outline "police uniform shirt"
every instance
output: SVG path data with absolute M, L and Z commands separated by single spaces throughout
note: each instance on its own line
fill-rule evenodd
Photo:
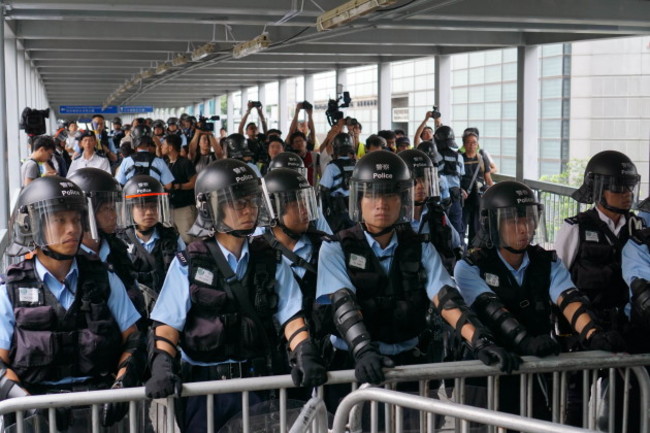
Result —
M 650 212 L 643 211 L 639 211 L 637 215 L 637 216 L 641 218 L 645 224 L 646 227 L 650 227 Z
M 121 280 L 112 272 L 107 271 L 110 288 L 110 293 L 107 301 L 107 305 L 121 332 L 125 331 L 136 323 L 140 319 L 140 315 L 137 311 L 128 297 L 126 290 Z M 38 258 L 34 258 L 37 277 L 43 282 L 44 287 L 54 295 L 63 308 L 69 309 L 73 302 L 77 287 L 79 271 L 76 260 L 73 260 L 72 265 L 65 279 L 65 284 L 58 281 L 41 263 Z M 10 350 L 15 326 L 15 318 L 12 305 L 6 290 L 6 285 L 2 284 L 0 288 L 0 349 Z M 79 377 L 77 378 L 65 378 L 56 383 L 46 382 L 52 384 L 58 384 L 82 381 L 89 377 Z
M 160 181 L 162 185 L 166 185 L 174 181 L 174 177 L 169 168 L 162 158 L 155 157 L 152 162 L 151 167 L 157 169 L 160 173 L 159 175 L 155 170 L 151 169 L 149 175 Z M 128 169 L 133 166 L 135 162 L 131 156 L 123 159 L 116 176 L 116 180 L 123 186 L 135 173 L 135 170 L 132 170 L 127 174 Z M 136 150 L 139 152 L 148 152 L 145 150 Z
M 108 256 L 110 253 L 110 247 L 108 243 L 105 239 L 102 239 L 100 243 L 100 247 L 97 253 L 95 251 L 83 244 L 81 245 L 81 249 L 86 252 L 90 254 L 96 254 L 102 262 L 106 263 Z
M 150 316 L 152 320 L 163 323 L 174 328 L 179 332 L 183 332 L 188 311 L 191 307 L 188 272 L 188 267 L 181 264 L 175 256 L 169 268 L 158 299 Z M 282 326 L 302 309 L 302 294 L 293 274 L 287 265 L 282 262 L 277 264 L 275 276 L 276 281 L 275 290 L 278 297 L 278 308 L 274 317 Z M 239 260 L 218 242 L 217 243 L 232 270 L 240 280 L 244 278 L 247 269 L 250 256 L 248 242 L 244 243 Z M 192 360 L 184 353 L 182 353 L 183 360 L 194 365 L 214 365 L 219 363 L 203 363 Z
M 429 223 L 424 221 L 425 216 L 429 213 L 428 207 L 424 206 L 422 213 L 419 220 L 411 220 L 411 226 L 414 231 L 419 234 L 430 234 Z M 445 213 L 446 224 L 451 230 L 451 234 L 452 238 L 451 240 L 452 248 L 457 248 L 461 247 L 460 239 L 460 235 L 454 227 L 450 222 L 448 218 Z
M 440 178 L 445 178 L 447 182 L 449 188 L 460 188 L 460 178 L 465 175 L 465 171 L 464 166 L 462 154 L 458 153 L 457 157 L 458 171 L 458 175 L 449 175 L 441 174 Z M 442 172 L 445 163 L 441 160 L 440 164 L 438 166 L 438 171 Z
M 136 235 L 136 237 L 138 240 L 148 253 L 152 253 L 155 247 L 157 242 L 160 238 L 157 227 L 156 229 L 155 227 L 149 239 L 145 241 Z M 184 251 L 186 248 L 186 244 L 179 235 L 177 239 L 177 252 Z M 129 253 L 133 253 L 132 249 L 133 247 L 128 243 Z
M 318 267 L 316 301 L 320 304 L 331 304 L 330 295 L 339 290 L 346 288 L 356 294 L 356 289 L 349 278 L 346 268 L 344 252 L 339 242 L 323 242 L 320 249 Z M 426 290 L 427 296 L 431 301 L 443 286 L 447 285 L 452 287 L 456 286 L 444 267 L 438 254 L 430 243 L 422 243 L 422 257 L 421 262 L 427 275 Z M 383 249 L 374 238 L 364 231 L 364 235 L 373 252 L 377 256 L 384 271 L 388 274 L 390 269 L 395 251 L 398 245 L 397 233 L 394 233 L 387 247 Z M 394 345 L 378 341 L 379 352 L 386 355 L 394 355 L 415 347 L 418 341 L 417 337 Z M 347 344 L 341 339 L 333 336 L 332 341 L 335 347 L 347 351 Z
M 342 174 L 339 168 L 333 163 L 331 163 L 326 166 L 321 178 L 319 182 L 319 185 L 324 187 L 330 189 L 335 185 L 335 177 Z M 347 197 L 349 196 L 349 190 L 345 190 L 344 188 L 339 187 L 335 189 L 330 191 L 330 195 L 339 195 Z M 347 156 L 342 156 L 337 158 L 343 160 L 348 160 L 351 158 Z M 342 178 L 337 181 L 337 183 L 343 180 Z
M 441 200 L 445 200 L 450 198 L 449 187 L 446 177 L 442 176 L 439 176 L 439 187 L 441 196 Z
M 579 225 L 569 223 L 565 221 L 558 231 L 555 238 L 555 248 L 558 256 L 564 263 L 566 267 L 570 269 L 576 257 L 579 247 Z M 607 216 L 596 207 L 595 207 L 599 218 L 606 223 L 609 230 L 617 236 L 619 235 L 620 231 L 626 224 L 626 217 L 622 214 L 617 224 L 616 224 Z
M 251 162 L 246 162 L 247 165 L 254 171 L 257 176 L 257 177 L 261 178 L 263 177 L 257 165 Z
M 73 159 L 67 174 L 67 177 L 70 177 L 75 172 L 80 169 L 85 168 L 97 168 L 105 171 L 110 174 L 111 173 L 109 160 L 105 157 L 103 157 L 94 152 L 90 159 L 86 159 L 83 154 L 80 155 Z
M 622 251 L 622 271 L 623 279 L 629 287 L 635 279 L 640 278 L 650 281 L 650 252 L 647 245 L 643 244 L 639 244 L 632 239 L 627 241 L 627 242 Z M 630 297 L 632 294 L 630 290 Z
M 467 305 L 471 306 L 480 294 L 493 291 L 481 277 L 479 268 L 469 264 L 466 260 L 461 260 L 456 263 L 454 271 L 454 277 Z M 550 299 L 556 303 L 560 294 L 569 289 L 575 288 L 568 271 L 564 264 L 559 259 L 551 263 L 551 277 L 549 289 Z M 518 269 L 514 269 L 503 257 L 499 251 L 497 251 L 499 258 L 510 272 L 520 286 L 523 282 L 525 272 L 529 265 L 530 261 L 528 254 L 524 253 L 523 261 Z M 497 277 L 497 281 L 492 281 L 494 286 L 498 286 L 499 282 Z

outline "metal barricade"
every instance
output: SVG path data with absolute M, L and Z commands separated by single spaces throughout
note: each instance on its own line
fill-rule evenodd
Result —
M 532 384 L 536 375 L 545 374 L 551 377 L 549 403 L 552 409 L 552 421 L 558 427 L 565 422 L 563 412 L 566 408 L 568 377 L 569 372 L 580 372 L 584 380 L 582 384 L 582 399 L 583 427 L 595 428 L 600 403 L 594 397 L 597 383 L 604 377 L 612 378 L 619 373 L 623 377 L 626 388 L 633 374 L 638 384 L 638 401 L 630 401 L 627 389 L 620 394 L 611 386 L 605 395 L 609 404 L 609 431 L 613 431 L 616 424 L 621 432 L 649 433 L 650 379 L 645 367 L 650 365 L 650 355 L 627 355 L 595 351 L 565 354 L 546 358 L 524 357 L 525 361 L 516 375 L 521 376 L 520 416 L 530 417 L 532 413 Z M 497 411 L 500 391 L 499 383 L 503 376 L 495 367 L 487 366 L 478 361 L 456 362 L 406 366 L 386 370 L 386 388 L 391 389 L 401 382 L 414 382 L 419 384 L 419 397 L 431 397 L 429 386 L 432 380 L 451 379 L 455 385 L 452 400 L 459 404 L 467 404 L 467 379 L 485 377 L 487 398 L 483 408 L 491 412 Z M 32 396 L 7 400 L 0 403 L 0 415 L 15 412 L 18 423 L 16 432 L 25 432 L 21 425 L 25 412 L 31 409 L 49 408 L 49 419 L 54 420 L 54 407 L 92 406 L 92 432 L 101 432 L 99 421 L 100 405 L 107 402 L 130 401 L 129 432 L 139 432 L 142 421 L 137 415 L 137 402 L 146 400 L 143 387 L 126 389 Z M 207 395 L 208 433 L 213 431 L 210 417 L 215 403 L 214 394 L 241 392 L 243 409 L 241 432 L 251 432 L 249 398 L 250 392 L 275 390 L 277 397 L 277 431 L 286 433 L 291 423 L 287 415 L 287 389 L 293 388 L 290 375 L 191 383 L 183 384 L 183 397 Z M 322 431 L 324 408 L 316 401 L 311 409 L 300 415 L 291 432 Z M 173 433 L 176 428 L 173 409 L 176 399 L 168 398 L 165 405 L 154 404 L 162 413 L 163 425 L 154 425 L 155 431 L 162 433 Z M 318 388 L 318 396 L 322 398 L 330 385 L 345 384 L 356 390 L 354 370 L 328 372 L 328 385 Z M 385 431 L 399 433 L 401 410 L 385 401 Z M 639 405 L 641 416 L 638 426 L 628 425 L 627 415 L 630 405 Z M 433 431 L 432 415 L 421 414 L 417 430 L 422 433 Z M 615 398 L 622 395 L 625 408 L 621 419 L 614 419 Z M 467 422 L 456 418 L 447 423 L 456 431 L 468 431 Z M 377 402 L 371 408 L 371 415 L 377 417 Z M 461 418 L 473 421 L 471 417 L 465 418 L 463 409 Z M 372 426 L 377 424 L 376 418 L 371 420 Z M 56 431 L 51 423 L 49 432 Z M 503 420 L 499 414 L 494 420 Z M 450 417 L 452 412 L 442 412 Z

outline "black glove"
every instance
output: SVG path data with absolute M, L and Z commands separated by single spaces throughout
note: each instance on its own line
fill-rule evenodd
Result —
M 355 376 L 358 382 L 362 383 L 379 384 L 384 381 L 383 367 L 391 368 L 395 366 L 393 361 L 389 358 L 379 353 L 374 344 L 368 344 L 368 345 L 355 354 Z
M 591 336 L 586 345 L 589 350 L 600 350 L 612 352 L 626 352 L 626 344 L 621 334 L 617 331 L 612 330 L 606 331 L 597 330 Z
M 299 343 L 292 352 L 291 363 L 292 369 L 291 374 L 294 385 L 308 387 L 315 387 L 324 384 L 327 380 L 327 372 L 319 353 L 318 349 L 311 339 L 306 339 Z
M 182 389 L 182 381 L 180 377 L 177 373 L 176 363 L 169 353 L 163 350 L 156 350 L 151 366 L 151 378 L 145 383 L 145 393 L 148 398 L 164 398 L 173 395 L 180 397 Z
M 501 371 L 509 374 L 513 371 L 518 369 L 520 365 L 523 361 L 519 356 L 514 353 L 510 352 L 499 346 L 498 346 L 487 337 L 479 337 L 474 339 L 472 345 L 474 349 L 474 355 L 486 365 L 491 365 L 496 363 Z
M 559 343 L 549 335 L 540 335 L 538 336 L 526 336 L 521 342 L 519 347 L 524 355 L 529 355 L 541 357 L 545 357 L 551 355 L 559 355 L 561 348 Z
M 119 389 L 138 386 L 141 383 L 139 374 L 140 370 L 136 365 L 136 361 L 132 355 L 117 368 L 119 369 L 126 368 L 124 374 L 116 379 L 111 389 Z M 101 425 L 105 427 L 109 427 L 122 419 L 128 412 L 129 406 L 129 402 L 112 402 L 103 404 L 101 411 Z

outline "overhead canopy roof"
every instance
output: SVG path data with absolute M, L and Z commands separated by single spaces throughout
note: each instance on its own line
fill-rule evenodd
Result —
M 5 2 L 6 19 L 41 75 L 51 104 L 55 109 L 61 104 L 100 105 L 110 100 L 112 104 L 149 105 L 160 107 L 181 107 L 232 91 L 288 77 L 379 62 L 387 62 L 427 56 L 517 46 L 635 35 L 650 34 L 650 0 L 402 0 L 336 29 L 318 32 L 315 23 L 319 15 L 342 4 L 342 0 L 112 0 L 101 2 L 82 0 L 15 0 Z M 211 41 L 216 43 L 217 52 L 198 62 L 190 62 L 145 79 L 117 96 L 114 92 L 142 71 L 152 70 L 175 57 Z M 272 44 L 264 52 L 233 60 L 232 46 L 254 38 L 267 31 Z

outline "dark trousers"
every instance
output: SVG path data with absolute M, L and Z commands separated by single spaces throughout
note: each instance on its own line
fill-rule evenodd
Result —
M 456 188 L 451 188 L 450 191 L 451 199 L 451 203 L 447 213 L 450 222 L 459 234 L 463 233 L 463 227 L 462 208 L 460 194 L 460 190 Z M 464 238 L 465 237 L 461 236 L 461 244 L 465 245 L 464 244 Z M 458 193 L 453 193 L 455 189 Z
M 475 190 L 464 201 L 462 209 L 462 215 L 463 231 L 459 232 L 461 239 L 464 239 L 467 234 L 468 241 L 467 244 L 470 249 L 473 245 L 474 239 L 480 229 L 480 196 Z

